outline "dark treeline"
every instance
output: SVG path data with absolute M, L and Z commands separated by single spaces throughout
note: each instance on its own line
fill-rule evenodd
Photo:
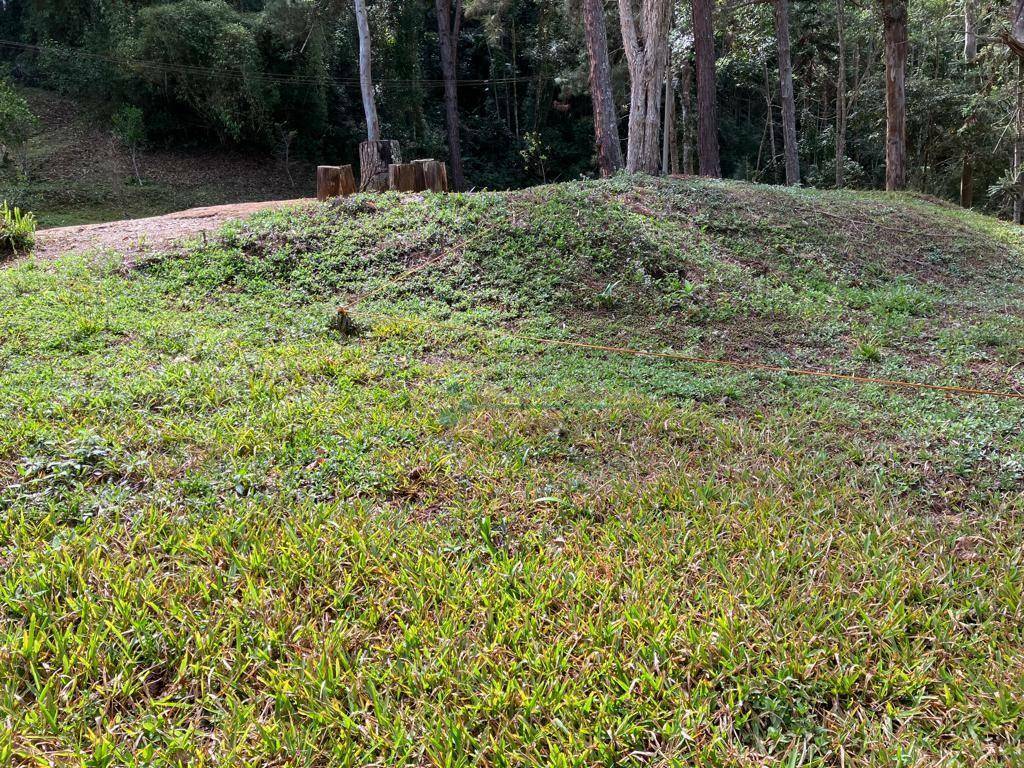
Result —
M 352 162 L 369 132 L 360 65 L 359 8 L 365 8 L 373 73 L 369 91 L 382 137 L 400 141 L 404 157 L 444 157 L 457 144 L 467 186 L 503 187 L 575 178 L 622 166 L 650 172 L 699 172 L 764 182 L 873 188 L 904 187 L 1008 215 L 1021 211 L 1018 169 L 1024 164 L 1024 131 L 1022 127 L 1024 23 L 1018 3 L 965 0 L 750 0 L 606 0 L 186 0 L 156 3 L 139 0 L 6 0 L 0 17 L 3 56 L 16 80 L 85 98 L 110 116 L 127 105 L 142 112 L 147 143 L 171 146 L 218 142 L 331 162 Z M 904 93 L 895 87 L 905 70 Z

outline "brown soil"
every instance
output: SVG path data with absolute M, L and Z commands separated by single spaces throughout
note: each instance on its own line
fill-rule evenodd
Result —
M 37 233 L 34 254 L 41 258 L 54 258 L 66 253 L 94 251 L 113 251 L 125 254 L 128 259 L 152 251 L 164 250 L 183 240 L 218 229 L 228 220 L 244 218 L 260 211 L 303 204 L 308 200 L 297 199 L 259 202 L 240 203 L 191 209 L 161 216 L 42 230 Z

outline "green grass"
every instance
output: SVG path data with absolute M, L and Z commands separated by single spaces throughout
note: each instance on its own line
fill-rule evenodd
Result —
M 1006 765 L 1024 760 L 1024 524 L 1024 402 L 898 390 L 541 346 L 514 336 L 517 332 L 1005 390 L 1021 386 L 1024 268 L 1019 235 L 996 222 L 916 200 L 708 183 L 618 179 L 495 195 L 367 198 L 264 215 L 227 229 L 220 239 L 125 270 L 113 255 L 24 263 L 0 270 L 0 765 L 724 765 Z M 346 338 L 328 327 L 336 307 L 369 288 L 378 290 L 355 310 L 361 334 Z M 444 259 L 394 285 L 388 280 L 443 253 Z

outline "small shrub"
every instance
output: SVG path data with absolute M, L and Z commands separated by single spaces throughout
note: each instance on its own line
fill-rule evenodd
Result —
M 0 259 L 10 255 L 30 251 L 34 243 L 35 234 L 37 227 L 37 223 L 33 214 L 29 212 L 24 213 L 17 207 L 11 207 L 5 200 L 0 207 Z
M 872 362 L 879 362 L 882 357 L 881 351 L 874 343 L 864 341 L 859 343 L 855 351 L 857 357 L 863 361 Z
M 142 183 L 139 166 L 139 155 L 146 138 L 146 130 L 143 112 L 138 107 L 123 105 L 112 115 L 112 127 L 114 135 L 124 146 L 129 152 L 135 178 L 140 187 Z

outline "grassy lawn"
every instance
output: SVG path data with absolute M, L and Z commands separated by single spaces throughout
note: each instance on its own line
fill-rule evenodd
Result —
M 1024 401 L 906 390 L 546 346 L 521 338 L 526 334 L 917 381 L 1024 392 L 1024 244 L 1008 225 L 922 200 L 711 183 L 617 179 L 499 194 L 365 198 L 261 215 L 189 250 L 125 268 L 112 253 L 0 267 L 0 765 L 591 766 L 597 765 L 842 766 L 1006 765 L 1024 762 Z M 355 308 L 356 336 L 330 329 L 336 307 L 373 288 Z

